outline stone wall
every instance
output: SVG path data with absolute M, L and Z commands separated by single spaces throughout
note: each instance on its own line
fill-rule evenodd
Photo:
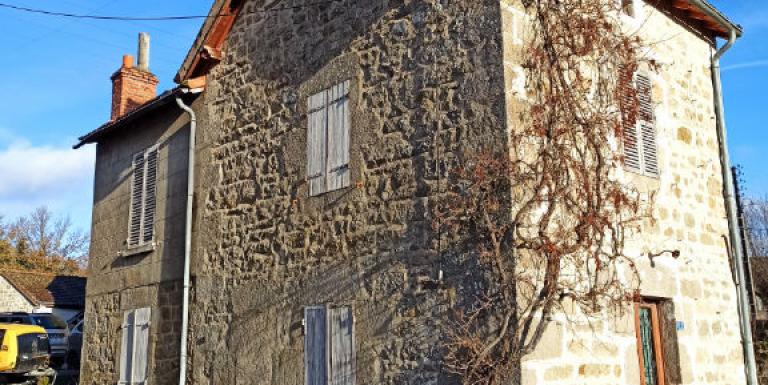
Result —
M 643 2 L 635 18 L 625 16 L 621 19 L 629 31 L 637 31 L 650 49 L 648 56 L 659 65 L 657 72 L 648 70 L 654 85 L 653 94 L 656 105 L 660 176 L 655 179 L 625 171 L 621 177 L 644 192 L 655 194 L 654 211 L 655 223 L 647 225 L 628 242 L 627 255 L 636 256 L 642 282 L 640 289 L 643 296 L 670 299 L 675 303 L 675 317 L 682 329 L 677 331 L 682 384 L 728 384 L 745 383 L 735 288 L 723 239 L 728 233 L 723 199 L 710 66 L 712 43 Z M 633 310 L 627 309 L 623 314 L 607 314 L 601 319 L 590 323 L 579 321 L 579 317 L 555 317 L 537 351 L 525 358 L 523 364 L 523 384 L 572 384 L 576 383 L 605 384 L 639 384 L 640 378 Z M 502 0 L 505 81 L 509 126 L 513 128 L 525 96 L 525 78 L 519 57 L 526 37 L 526 14 L 518 0 Z M 649 251 L 680 250 L 680 258 L 663 257 L 656 259 L 654 267 L 646 256 Z
M 0 276 L 0 312 L 11 312 L 16 311 L 27 312 L 31 312 L 34 308 L 33 304 L 28 300 L 14 287 L 7 281 L 4 277 Z
M 168 105 L 99 142 L 97 149 L 93 219 L 86 304 L 86 323 L 81 378 L 81 384 L 113 384 L 118 382 L 123 315 L 126 311 L 144 307 L 151 307 L 148 380 L 152 384 L 172 384 L 177 382 L 181 315 L 181 281 L 183 270 L 183 249 L 186 196 L 188 140 L 188 117 L 172 102 Z M 155 249 L 145 253 L 125 255 L 129 218 L 131 163 L 133 154 L 159 143 L 155 225 Z M 192 107 L 199 108 L 202 99 L 198 99 Z
M 499 152 L 506 147 L 501 66 L 500 15 L 497 1 L 378 0 L 334 1 L 318 6 L 308 0 L 289 10 L 256 12 L 279 3 L 248 1 L 229 38 L 226 57 L 209 75 L 206 93 L 208 118 L 203 125 L 200 190 L 197 200 L 193 305 L 191 311 L 192 384 L 304 384 L 302 317 L 303 306 L 328 303 L 353 305 L 358 384 L 444 384 L 446 374 L 439 364 L 441 334 L 456 295 L 454 289 L 473 272 L 442 253 L 432 234 L 428 211 L 444 187 L 445 172 L 458 152 L 472 148 Z M 316 197 L 308 197 L 306 175 L 307 96 L 345 80 L 351 80 L 351 187 Z M 436 282 L 442 269 L 446 285 Z

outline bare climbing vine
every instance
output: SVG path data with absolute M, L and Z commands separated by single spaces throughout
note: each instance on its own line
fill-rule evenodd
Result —
M 435 211 L 435 225 L 455 249 L 470 245 L 485 273 L 482 288 L 472 295 L 472 303 L 462 307 L 446 342 L 446 365 L 467 384 L 507 384 L 519 367 L 519 359 L 535 350 L 554 314 L 596 316 L 612 309 L 625 310 L 640 282 L 634 262 L 624 252 L 625 238 L 650 217 L 650 202 L 617 175 L 622 166 L 622 122 L 633 122 L 638 110 L 631 78 L 640 63 L 641 40 L 623 31 L 618 20 L 619 5 L 603 0 L 524 0 L 528 20 L 527 37 L 522 54 L 526 93 L 520 99 L 516 126 L 510 129 L 510 154 L 464 154 L 461 164 L 452 171 L 447 198 Z

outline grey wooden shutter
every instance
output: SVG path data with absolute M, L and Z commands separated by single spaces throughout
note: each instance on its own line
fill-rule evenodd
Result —
M 149 335 L 151 316 L 151 308 L 142 308 L 134 311 L 134 342 L 133 372 L 131 385 L 142 385 L 146 383 L 147 378 L 148 356 Z
M 349 186 L 350 182 L 349 157 L 350 132 L 349 101 L 349 81 L 345 81 L 332 87 L 328 90 L 328 138 L 327 181 L 327 191 L 331 191 Z
M 329 329 L 330 359 L 330 385 L 354 385 L 355 381 L 355 361 L 354 338 L 354 327 L 352 311 L 351 307 L 340 307 L 329 310 L 328 315 Z
M 135 325 L 135 312 L 131 310 L 125 312 L 122 327 L 122 340 L 120 350 L 120 375 L 118 385 L 129 385 L 132 383 L 133 367 L 133 353 Z
M 327 140 L 327 93 L 324 91 L 309 97 L 308 104 L 308 123 L 307 146 L 307 179 L 309 186 L 309 195 L 314 196 L 322 193 L 326 191 L 326 162 Z
M 129 245 L 137 245 L 140 243 L 142 234 L 141 229 L 141 225 L 143 210 L 144 182 L 144 152 L 135 155 L 133 159 L 133 174 L 131 186 L 129 226 L 129 236 L 128 241 Z
M 306 307 L 304 312 L 305 332 L 304 348 L 305 354 L 305 385 L 327 385 L 328 373 L 328 354 L 326 341 L 327 334 L 326 307 L 321 306 Z
M 642 145 L 642 156 L 643 172 L 650 175 L 658 175 L 659 170 L 658 167 L 656 133 L 652 95 L 652 84 L 649 76 L 642 74 L 637 74 L 636 79 L 636 84 L 638 107 L 639 127 L 640 137 Z
M 158 150 L 156 147 L 147 151 L 146 156 L 145 169 L 144 193 L 142 227 L 142 243 L 151 242 L 154 236 L 154 222 L 156 206 L 156 182 L 157 172 Z

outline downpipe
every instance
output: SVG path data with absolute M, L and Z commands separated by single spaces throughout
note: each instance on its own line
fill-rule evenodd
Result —
M 180 95 L 177 95 L 175 99 L 178 106 L 188 114 L 190 121 L 188 152 L 188 166 L 185 227 L 183 284 L 182 305 L 182 319 L 180 345 L 179 380 L 179 385 L 186 385 L 188 349 L 187 343 L 188 335 L 189 311 L 190 267 L 191 244 L 192 234 L 192 220 L 194 189 L 196 134 L 197 119 L 194 110 L 184 103 Z M 197 94 L 203 91 L 201 88 L 193 89 L 184 88 L 180 90 L 182 94 Z
M 727 135 L 720 68 L 720 59 L 735 43 L 738 37 L 735 27 L 709 6 L 698 0 L 690 0 L 718 21 L 729 30 L 729 37 L 727 42 L 713 54 L 711 68 L 712 72 L 717 131 L 725 202 L 729 227 L 730 246 L 734 261 L 737 280 L 737 298 L 746 376 L 748 385 L 758 385 L 756 364 L 750 318 L 749 297 L 745 286 L 746 278 L 745 263 L 747 263 L 737 216 L 738 214 L 733 177 L 732 174 L 727 142 Z

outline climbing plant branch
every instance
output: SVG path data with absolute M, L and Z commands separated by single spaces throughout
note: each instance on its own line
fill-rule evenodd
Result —
M 526 47 L 520 55 L 525 79 L 525 96 L 514 102 L 516 114 L 507 118 L 516 123 L 510 129 L 510 153 L 464 153 L 448 179 L 449 193 L 434 211 L 434 223 L 453 251 L 475 259 L 485 272 L 479 295 L 464 289 L 473 302 L 460 310 L 445 342 L 445 364 L 467 384 L 506 384 L 519 368 L 519 359 L 535 350 L 555 314 L 591 317 L 612 310 L 624 311 L 640 283 L 633 259 L 624 253 L 625 239 L 650 217 L 651 197 L 646 198 L 621 178 L 623 122 L 634 121 L 638 109 L 631 77 L 640 63 L 641 40 L 622 31 L 618 17 L 620 7 L 607 0 L 531 0 L 523 2 L 528 18 Z

